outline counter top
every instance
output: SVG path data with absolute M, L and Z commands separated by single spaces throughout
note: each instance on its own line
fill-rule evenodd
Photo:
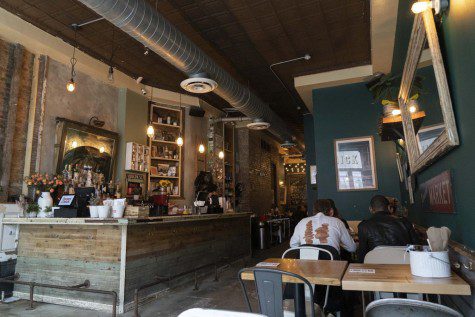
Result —
M 210 214 L 194 215 L 187 215 L 165 216 L 138 218 L 108 218 L 104 219 L 90 218 L 6 218 L 2 219 L 4 224 L 39 225 L 80 225 L 103 226 L 107 226 L 142 225 L 160 223 L 166 223 L 209 220 L 218 219 L 242 217 L 249 217 L 252 213 L 245 212 L 241 213 Z

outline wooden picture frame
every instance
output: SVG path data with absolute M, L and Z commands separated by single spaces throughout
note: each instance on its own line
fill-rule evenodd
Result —
M 357 191 L 378 190 L 378 185 L 376 167 L 374 140 L 373 136 L 363 136 L 365 137 L 360 137 L 340 139 L 335 139 L 334 142 L 335 167 L 337 191 Z M 351 150 L 352 146 L 347 146 L 351 151 L 340 151 L 339 146 L 343 144 L 350 144 L 354 144 L 355 150 Z M 357 150 L 356 149 L 357 146 L 365 148 L 364 143 L 367 143 L 367 148 L 369 152 L 366 156 Z M 341 177 L 346 177 L 347 181 L 341 182 Z M 368 179 L 368 169 L 370 173 Z
M 459 141 L 446 74 L 440 48 L 432 10 L 426 10 L 421 13 L 415 15 L 414 22 L 403 73 L 398 98 L 401 111 L 406 147 L 410 169 L 410 173 L 414 174 L 422 170 L 438 159 L 452 149 L 459 145 Z M 445 129 L 424 152 L 421 153 L 418 143 L 409 107 L 411 89 L 426 39 L 428 42 L 434 70 Z

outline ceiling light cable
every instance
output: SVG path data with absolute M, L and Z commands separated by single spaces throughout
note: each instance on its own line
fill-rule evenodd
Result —
M 307 61 L 311 59 L 311 57 L 308 53 L 303 56 L 299 57 L 279 62 L 271 64 L 269 67 L 272 72 L 274 75 L 285 89 L 288 94 L 297 106 L 297 110 L 301 110 L 302 108 L 300 101 L 297 101 L 294 95 L 289 89 L 287 86 L 278 75 L 274 70 L 273 67 L 283 64 L 294 62 L 302 59 L 307 60 Z

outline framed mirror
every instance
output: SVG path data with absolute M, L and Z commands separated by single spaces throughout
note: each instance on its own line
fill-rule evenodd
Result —
M 77 166 L 81 168 L 84 166 L 90 166 L 94 172 L 98 172 L 104 174 L 104 179 L 107 183 L 114 178 L 114 170 L 119 137 L 118 133 L 110 131 L 90 125 L 58 117 L 56 120 L 56 140 L 55 149 L 56 171 L 59 175 L 64 170 L 66 166 Z
M 459 141 L 447 79 L 432 10 L 429 9 L 415 15 L 413 27 L 398 97 L 402 118 L 406 148 L 411 174 L 421 171 L 452 149 L 459 145 Z M 422 113 L 425 117 L 420 128 L 416 131 L 413 122 L 413 115 Z

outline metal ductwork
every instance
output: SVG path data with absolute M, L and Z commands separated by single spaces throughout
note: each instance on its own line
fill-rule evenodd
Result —
M 200 73 L 207 73 L 212 80 L 216 81 L 218 85 L 214 92 L 245 115 L 251 118 L 259 118 L 271 124 L 269 131 L 278 138 L 282 140 L 292 140 L 292 134 L 283 120 L 279 117 L 263 102 L 246 87 L 242 85 L 223 69 L 219 66 L 196 45 L 150 5 L 146 0 L 78 0 L 160 56 L 181 71 L 190 77 Z

